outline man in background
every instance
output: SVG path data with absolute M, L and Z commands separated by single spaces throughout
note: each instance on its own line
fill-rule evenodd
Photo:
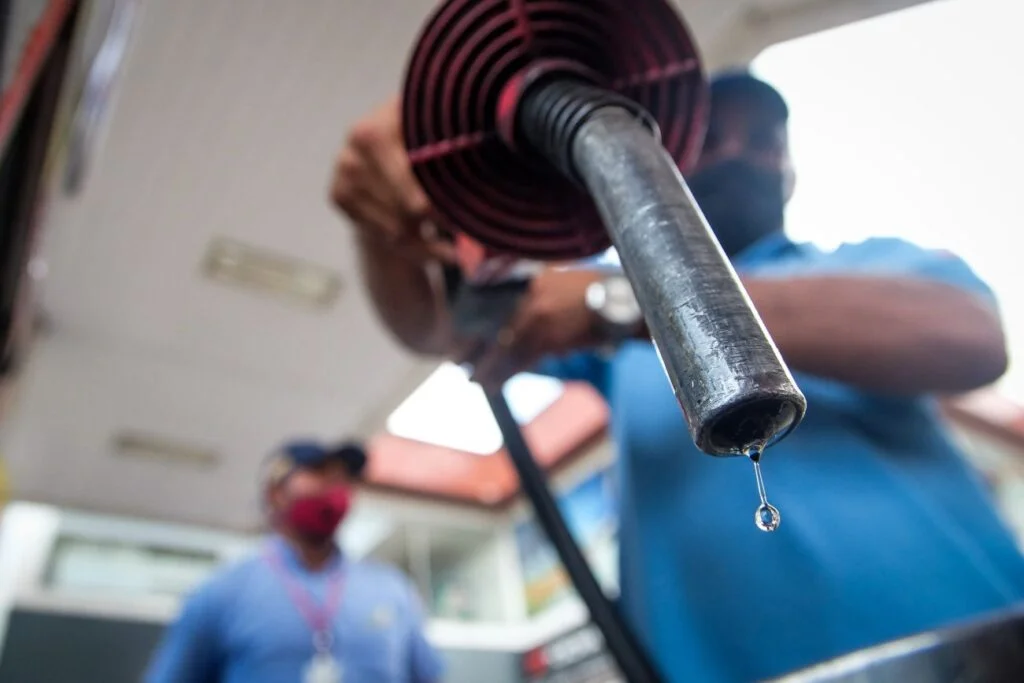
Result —
M 393 683 L 439 683 L 442 675 L 441 660 L 424 638 L 422 609 L 414 590 L 405 576 L 391 567 L 348 559 L 336 544 L 336 533 L 350 507 L 353 489 L 368 461 L 364 449 L 355 443 L 329 448 L 310 441 L 286 444 L 268 460 L 263 486 L 267 515 L 274 534 L 258 554 L 220 573 L 188 599 L 177 622 L 171 627 L 152 664 L 146 680 L 150 683 Z
M 795 185 L 787 138 L 788 105 L 774 88 L 745 72 L 716 78 L 711 87 L 710 123 L 700 159 L 686 180 L 808 400 L 807 416 L 801 427 L 762 456 L 770 499 L 781 511 L 781 526 L 771 534 L 757 530 L 753 514 L 759 502 L 749 461 L 711 458 L 696 451 L 626 278 L 594 268 L 550 269 L 537 276 L 503 331 L 473 358 L 475 379 L 493 391 L 518 370 L 532 369 L 594 385 L 609 401 L 621 486 L 621 590 L 624 612 L 669 681 L 733 682 L 766 679 L 875 644 L 1009 606 L 1024 599 L 1024 560 L 976 476 L 946 436 L 933 397 L 987 386 L 1004 373 L 1007 357 L 1001 323 L 991 292 L 960 259 L 891 239 L 876 239 L 826 252 L 787 239 L 782 215 Z M 338 159 L 332 198 L 349 219 L 361 254 L 366 284 L 384 323 L 412 351 L 450 357 L 471 346 L 452 329 L 447 293 L 461 285 L 449 241 L 430 238 L 431 206 L 412 173 L 401 139 L 398 103 L 393 101 L 357 124 Z

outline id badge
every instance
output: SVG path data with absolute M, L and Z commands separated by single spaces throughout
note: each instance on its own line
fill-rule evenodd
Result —
M 303 683 L 342 683 L 342 672 L 340 664 L 329 653 L 317 653 L 310 661 L 305 668 L 303 675 Z

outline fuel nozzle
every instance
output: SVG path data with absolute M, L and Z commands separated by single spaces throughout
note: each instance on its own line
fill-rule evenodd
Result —
M 614 245 L 643 311 L 650 332 L 697 447 L 718 457 L 759 451 L 798 425 L 807 404 L 680 174 L 700 149 L 708 94 L 696 51 L 686 28 L 665 0 L 602 1 L 584 0 L 448 0 L 429 21 L 410 63 L 405 89 L 404 132 L 415 172 L 443 219 L 495 252 L 542 260 L 582 258 Z
M 557 166 L 563 175 L 579 183 L 594 201 L 636 295 L 658 353 L 698 448 L 711 455 L 741 455 L 762 448 L 788 433 L 802 418 L 806 403 L 673 161 L 659 141 L 657 127 L 649 113 L 626 98 L 558 75 L 525 90 L 517 114 L 518 129 L 530 145 L 529 149 Z

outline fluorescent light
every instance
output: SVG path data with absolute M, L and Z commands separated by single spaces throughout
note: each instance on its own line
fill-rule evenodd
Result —
M 457 365 L 445 362 L 388 417 L 387 430 L 395 436 L 481 455 L 491 455 L 503 446 L 502 436 L 491 413 L 482 389 L 469 381 L 467 372 Z M 528 424 L 554 403 L 563 393 L 562 383 L 555 379 L 523 372 L 510 379 L 503 389 L 513 414 L 520 424 Z
M 213 280 L 238 287 L 278 296 L 314 308 L 329 308 L 339 296 L 342 285 L 341 277 L 335 271 L 274 252 L 249 246 L 235 241 L 218 238 L 211 243 L 204 259 L 203 268 L 205 274 Z
M 190 465 L 205 468 L 213 467 L 219 464 L 220 456 L 215 450 L 164 437 L 131 430 L 126 430 L 113 435 L 112 444 L 115 454 L 124 457 L 160 461 L 176 464 Z

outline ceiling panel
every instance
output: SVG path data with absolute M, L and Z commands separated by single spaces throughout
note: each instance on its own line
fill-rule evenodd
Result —
M 243 375 L 222 373 L 184 363 L 181 359 L 120 349 L 99 349 L 75 342 L 51 340 L 40 344 L 13 410 L 17 421 L 5 432 L 4 451 L 10 474 L 19 494 L 38 500 L 52 500 L 77 507 L 196 523 L 216 521 L 220 525 L 236 528 L 250 527 L 256 518 L 257 471 L 264 457 L 285 437 L 338 438 L 342 426 L 358 418 L 360 406 L 342 386 L 332 393 L 282 391 L 279 385 Z M 206 449 L 218 456 L 214 468 L 117 456 L 110 440 L 124 428 Z M 366 401 L 376 398 L 367 390 Z

